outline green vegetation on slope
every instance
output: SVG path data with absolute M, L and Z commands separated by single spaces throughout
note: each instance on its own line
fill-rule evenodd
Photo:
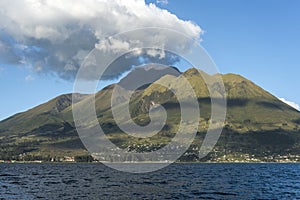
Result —
M 238 75 L 233 74 L 219 75 L 213 75 L 224 80 L 227 97 L 227 114 L 224 131 L 213 152 L 204 159 L 216 161 L 221 158 L 226 160 L 226 156 L 247 159 L 252 156 L 256 158 L 273 160 L 280 155 L 299 155 L 300 143 L 299 131 L 300 127 L 300 113 L 282 102 L 252 82 Z M 131 98 L 130 108 L 131 116 L 136 123 L 143 126 L 147 125 L 150 121 L 148 113 L 151 106 L 159 104 L 164 106 L 168 114 L 167 123 L 159 133 L 150 138 L 134 138 L 122 132 L 116 124 L 112 116 L 111 107 L 111 96 L 115 85 L 111 85 L 95 94 L 98 121 L 110 140 L 121 148 L 126 148 L 135 152 L 153 151 L 169 143 L 177 131 L 181 116 L 179 104 L 175 94 L 160 84 L 163 83 L 169 87 L 179 88 L 178 92 L 183 96 L 187 95 L 185 85 L 182 80 L 184 76 L 193 88 L 198 99 L 200 111 L 199 126 L 198 134 L 189 150 L 180 160 L 185 161 L 197 161 L 197 153 L 205 135 L 210 119 L 211 102 L 206 84 L 202 77 L 206 79 L 208 84 L 213 84 L 213 77 L 193 68 L 176 77 L 172 75 L 165 75 L 151 85 L 137 90 Z M 25 159 L 40 158 L 47 160 L 54 158 L 62 158 L 68 156 L 83 156 L 88 154 L 78 136 L 74 125 L 72 113 L 72 94 L 66 94 L 55 98 L 46 103 L 22 113 L 17 114 L 5 120 L 0 123 L 0 159 Z M 73 106 L 80 106 L 86 104 L 95 95 L 83 95 L 77 94 L 78 102 Z M 218 89 L 213 96 L 218 97 Z M 122 102 L 119 106 L 123 107 Z

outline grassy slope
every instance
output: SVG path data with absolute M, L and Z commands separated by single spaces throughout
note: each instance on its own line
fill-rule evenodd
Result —
M 228 106 L 226 124 L 218 148 L 231 148 L 231 150 L 248 151 L 251 147 L 259 152 L 270 150 L 275 151 L 276 148 L 282 151 L 289 149 L 295 150 L 299 149 L 299 140 L 298 136 L 300 120 L 300 113 L 294 109 L 283 103 L 275 97 L 250 81 L 238 75 L 232 74 L 214 75 L 223 79 L 226 89 L 228 101 Z M 35 154 L 66 155 L 83 154 L 85 152 L 74 128 L 71 103 L 71 94 L 60 96 L 46 103 L 36 107 L 24 113 L 20 113 L 0 122 L 0 137 L 2 152 L 11 155 L 26 152 L 31 152 Z M 152 138 L 144 139 L 135 139 L 124 134 L 116 127 L 110 109 L 110 99 L 114 85 L 109 86 L 96 94 L 96 109 L 99 122 L 108 135 L 111 140 L 123 148 L 138 144 L 156 145 L 163 144 L 167 144 L 174 135 L 180 122 L 180 112 L 177 100 L 173 93 L 158 84 L 165 83 L 170 86 L 181 88 L 180 93 L 184 96 L 186 91 L 180 77 L 166 75 L 145 89 L 137 92 L 132 98 L 130 109 L 135 122 L 141 125 L 145 125 L 149 122 L 148 111 L 151 103 L 155 100 L 155 103 L 164 105 L 167 110 L 168 114 L 167 124 L 161 132 Z M 201 112 L 199 131 L 199 135 L 195 141 L 195 145 L 200 145 L 203 137 L 202 133 L 207 127 L 210 116 L 210 105 L 209 94 L 205 84 L 201 77 L 205 76 L 209 83 L 212 84 L 212 77 L 204 73 L 199 73 L 196 69 L 191 69 L 182 74 L 184 75 L 193 87 L 198 98 Z M 78 96 L 78 99 L 83 99 L 76 106 L 86 103 L 92 96 Z
M 72 94 L 65 94 L 57 97 L 47 102 L 25 112 L 19 113 L 1 122 L 0 123 L 0 139 L 1 145 L 0 154 L 7 156 L 18 155 L 25 152 L 35 152 L 35 155 L 44 155 L 57 156 L 72 155 L 75 153 L 79 155 L 85 153 L 85 151 L 74 128 L 72 120 L 64 118 L 64 111 L 70 107 L 72 100 Z M 77 95 L 78 101 L 79 101 L 85 97 L 85 95 Z

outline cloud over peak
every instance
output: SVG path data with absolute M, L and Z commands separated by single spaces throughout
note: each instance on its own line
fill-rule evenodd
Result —
M 83 1 L 79 0 L 16 0 L 12 1 L 6 0 L 0 1 L 0 62 L 10 64 L 20 64 L 31 65 L 38 73 L 54 73 L 65 79 L 73 79 L 85 56 L 96 46 L 104 51 L 118 51 L 118 48 L 125 49 L 135 44 L 131 41 L 113 41 L 114 43 L 106 44 L 105 40 L 112 35 L 139 28 L 150 27 L 157 27 L 173 29 L 186 35 L 196 40 L 200 40 L 200 36 L 202 32 L 200 27 L 189 21 L 185 21 L 180 19 L 175 15 L 152 4 L 146 4 L 144 0 L 87 0 Z M 167 40 L 165 35 L 158 35 L 155 39 L 151 33 L 144 31 L 146 41 L 134 41 L 140 45 L 150 45 L 159 41 L 161 48 L 168 48 L 168 45 L 178 45 L 178 48 L 186 49 L 188 45 L 183 41 L 178 41 L 176 37 Z M 167 59 L 163 53 L 147 52 L 148 57 L 155 57 L 161 59 Z M 129 67 L 119 69 L 121 73 Z

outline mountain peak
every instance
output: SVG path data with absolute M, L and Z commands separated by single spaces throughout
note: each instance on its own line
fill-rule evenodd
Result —
M 192 67 L 194 68 L 191 68 L 187 70 L 182 74 L 186 75 L 200 75 L 200 71 L 196 68 Z
M 122 79 L 120 81 L 118 84 L 122 87 L 129 90 L 134 90 L 138 88 L 140 89 L 144 89 L 145 88 L 150 84 L 158 80 L 162 77 L 166 75 L 171 75 L 177 77 L 182 73 L 175 67 L 167 67 L 159 65 L 157 65 L 151 64 L 153 65 L 148 65 L 144 67 L 138 67 L 134 69 L 126 76 Z M 148 84 L 143 84 L 146 83 Z
M 226 80 L 228 82 L 234 82 L 239 83 L 245 81 L 243 82 L 247 81 L 245 82 L 250 82 L 249 80 L 242 76 L 238 74 L 230 73 L 222 75 L 223 80 L 225 81 Z

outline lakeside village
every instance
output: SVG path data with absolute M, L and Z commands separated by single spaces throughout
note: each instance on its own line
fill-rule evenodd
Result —
M 276 154 L 272 154 L 269 152 L 264 152 L 259 156 L 251 154 L 232 152 L 229 150 L 219 150 L 216 148 L 211 152 L 203 159 L 199 160 L 198 156 L 199 150 L 198 148 L 193 148 L 185 153 L 175 162 L 182 163 L 190 162 L 197 163 L 258 163 L 268 163 L 266 162 L 275 163 L 300 163 L 300 155 L 285 154 L 285 155 Z M 70 156 L 53 157 L 49 156 L 45 157 L 29 155 L 25 153 L 22 153 L 17 158 L 2 160 L 0 160 L 0 163 L 81 163 L 98 163 L 102 161 L 95 158 L 102 158 L 97 154 L 88 155 Z M 103 158 L 103 160 L 109 160 L 112 162 L 120 162 L 133 163 L 129 157 L 127 160 L 119 160 Z M 116 158 L 120 157 L 120 155 L 115 155 L 112 157 Z M 146 161 L 146 163 L 152 163 L 151 159 L 150 161 Z M 161 162 L 169 162 L 165 160 Z
M 52 157 L 48 156 L 46 157 L 38 156 L 26 155 L 26 153 L 22 153 L 24 154 L 20 154 L 17 159 L 12 159 L 0 160 L 0 163 L 77 163 L 84 162 L 82 163 L 96 162 L 93 158 L 92 156 L 88 155 L 75 156 L 71 156 L 55 157 L 57 156 Z

